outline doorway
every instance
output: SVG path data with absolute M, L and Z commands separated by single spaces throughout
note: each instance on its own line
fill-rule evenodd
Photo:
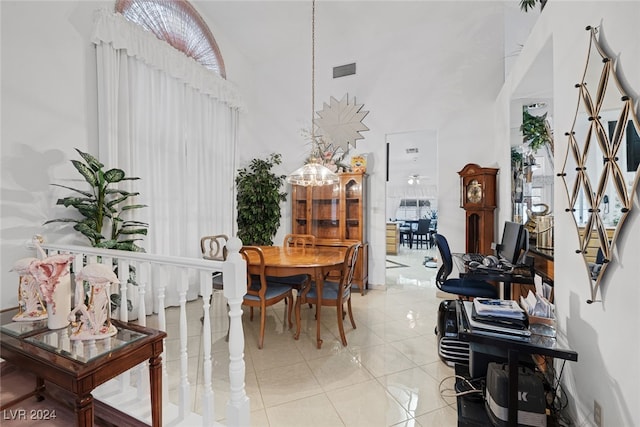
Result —
M 425 264 L 436 259 L 437 249 L 430 242 L 429 236 L 419 243 L 415 233 L 419 220 L 429 219 L 432 232 L 437 230 L 438 210 L 438 153 L 437 132 L 433 130 L 419 130 L 387 134 L 386 202 L 385 209 L 387 225 L 393 228 L 393 224 L 402 231 L 397 250 L 389 250 L 386 255 L 386 285 L 395 285 L 414 284 L 420 286 L 429 286 L 437 270 L 431 263 L 427 268 Z

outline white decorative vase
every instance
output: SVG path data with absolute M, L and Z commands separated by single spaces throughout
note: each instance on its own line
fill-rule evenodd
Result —
M 64 276 L 60 277 L 51 298 L 53 303 L 47 305 L 47 325 L 49 329 L 61 329 L 69 325 L 68 316 L 71 310 L 71 281 L 70 274 L 66 273 Z

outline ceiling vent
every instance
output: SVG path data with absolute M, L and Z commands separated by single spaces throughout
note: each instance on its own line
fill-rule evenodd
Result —
M 356 74 L 356 63 L 350 63 L 352 64 L 341 65 L 343 66 L 338 66 L 333 68 L 333 79 L 337 78 Z

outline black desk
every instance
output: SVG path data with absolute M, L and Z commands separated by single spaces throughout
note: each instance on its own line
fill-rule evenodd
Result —
M 533 266 L 517 266 L 509 271 L 495 269 L 483 268 L 470 269 L 463 258 L 464 253 L 453 253 L 453 258 L 459 271 L 461 277 L 476 280 L 493 281 L 502 283 L 503 293 L 503 299 L 507 300 L 511 298 L 511 283 L 530 284 L 534 284 L 534 271 Z
M 572 361 L 578 361 L 578 353 L 558 345 L 557 340 L 532 334 L 530 339 L 524 341 L 511 339 L 507 336 L 503 337 L 489 336 L 473 330 L 469 324 L 466 306 L 472 303 L 457 300 L 456 305 L 458 321 L 458 338 L 463 341 L 469 342 L 472 349 L 473 343 L 488 346 L 505 351 L 507 355 L 509 371 L 508 410 L 509 425 L 516 426 L 517 422 L 518 401 L 517 397 L 518 383 L 518 362 L 520 354 L 547 356 Z

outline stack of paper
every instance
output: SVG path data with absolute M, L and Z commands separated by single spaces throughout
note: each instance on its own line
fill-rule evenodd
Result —
M 526 298 L 520 297 L 520 303 L 528 314 L 530 323 L 531 332 L 535 334 L 553 338 L 556 338 L 555 317 L 555 313 L 553 304 L 549 302 L 546 298 L 538 293 L 533 294 L 530 290 Z
M 484 298 L 474 298 L 473 305 L 472 316 L 476 321 L 518 329 L 526 329 L 528 325 L 527 315 L 521 307 L 513 300 L 490 299 Z
M 529 292 L 526 298 L 520 297 L 520 303 L 522 306 L 530 316 L 534 316 L 542 318 L 554 319 L 555 317 L 553 304 L 548 301 L 545 297 L 543 297 L 536 293 L 529 291 Z
M 473 302 L 474 303 L 474 307 L 478 315 L 486 315 L 507 317 L 516 318 L 522 318 L 523 310 L 515 301 L 511 300 L 492 299 L 482 298 L 475 298 Z
M 466 300 L 464 303 L 466 313 L 471 313 L 468 319 L 470 325 L 474 333 L 501 338 L 505 338 L 521 340 L 525 341 L 529 339 L 531 333 L 525 325 L 527 320 L 513 318 L 487 315 L 488 316 L 480 316 L 476 310 L 476 304 Z M 526 319 L 526 314 L 522 311 L 521 314 Z

